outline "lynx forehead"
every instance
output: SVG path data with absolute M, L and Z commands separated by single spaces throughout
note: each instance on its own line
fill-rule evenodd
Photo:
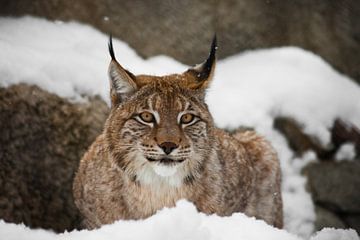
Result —
M 110 37 L 109 50 L 112 59 L 109 66 L 111 110 L 103 131 L 81 160 L 74 182 L 74 196 L 75 202 L 84 217 L 84 225 L 89 228 L 99 227 L 103 224 L 111 223 L 118 219 L 139 219 L 149 217 L 161 208 L 174 206 L 177 200 L 184 198 L 194 203 L 199 210 L 205 213 L 226 216 L 236 212 L 241 212 L 264 220 L 268 223 L 282 228 L 282 202 L 280 188 L 280 169 L 276 153 L 266 140 L 251 131 L 229 134 L 215 127 L 212 117 L 204 100 L 206 91 L 213 77 L 215 66 L 216 38 L 214 38 L 209 56 L 206 61 L 182 73 L 164 76 L 134 75 L 119 64 L 116 59 Z

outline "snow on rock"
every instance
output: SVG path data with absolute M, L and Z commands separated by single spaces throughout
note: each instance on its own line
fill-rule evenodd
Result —
M 352 143 L 344 143 L 337 152 L 335 156 L 335 159 L 338 161 L 348 160 L 353 160 L 356 156 L 356 149 L 354 144 Z
M 314 235 L 310 240 L 357 240 L 359 239 L 359 235 L 357 234 L 355 230 L 351 229 L 347 230 L 343 230 L 330 228 L 324 228 L 324 229 Z
M 239 123 L 261 128 L 272 126 L 274 115 L 281 115 L 290 116 L 305 125 L 305 132 L 318 137 L 323 144 L 329 143 L 330 138 L 329 127 L 331 127 L 336 117 L 341 117 L 360 127 L 360 89 L 358 85 L 345 76 L 338 73 L 328 64 L 324 60 L 310 52 L 294 47 L 284 47 L 280 48 L 251 51 L 233 56 L 218 62 L 216 76 L 211 93 L 208 98 L 210 107 L 218 124 L 223 127 L 236 127 Z M 227 96 L 221 98 L 218 96 Z
M 0 17 L 0 48 L 1 52 L 0 63 L 0 87 L 23 82 L 37 85 L 62 97 L 80 100 L 83 95 L 100 95 L 108 102 L 108 83 L 107 70 L 110 59 L 107 47 L 108 36 L 89 26 L 74 22 L 66 23 L 60 21 L 50 22 L 46 20 L 32 17 L 25 17 L 18 19 L 7 17 Z M 162 73 L 168 73 L 184 69 L 186 68 L 169 57 L 161 56 L 145 61 L 138 56 L 126 43 L 114 40 L 115 53 L 121 64 L 136 74 L 143 73 L 155 74 Z
M 284 115 L 292 117 L 304 125 L 306 132 L 317 137 L 324 144 L 328 144 L 330 137 L 329 128 L 337 116 L 360 127 L 360 88 L 347 77 L 338 73 L 319 57 L 307 51 L 293 47 L 249 51 L 218 61 L 215 77 L 212 86 L 208 91 L 207 102 L 217 125 L 223 127 L 235 128 L 241 125 L 254 127 L 271 141 L 279 155 L 283 176 L 282 192 L 284 203 L 285 228 L 289 233 L 272 228 L 259 221 L 237 214 L 231 217 L 223 218 L 213 216 L 209 217 L 196 213 L 193 207 L 181 202 L 177 208 L 163 211 L 145 221 L 121 221 L 94 231 L 76 231 L 59 235 L 41 230 L 33 231 L 19 225 L 0 223 L 0 235 L 13 236 L 7 239 L 22 239 L 16 234 L 24 234 L 24 239 L 111 239 L 119 235 L 123 239 L 213 239 L 272 239 L 301 239 L 292 234 L 308 239 L 312 233 L 315 216 L 313 203 L 305 188 L 306 179 L 300 175 L 301 165 L 287 145 L 283 136 L 272 128 L 274 116 Z M 0 88 L 21 82 L 38 85 L 48 91 L 76 101 L 84 100 L 84 96 L 99 94 L 109 104 L 107 69 L 110 59 L 107 48 L 108 36 L 89 26 L 73 22 L 66 23 L 58 21 L 53 22 L 33 17 L 11 18 L 0 17 Z M 159 75 L 185 71 L 188 67 L 166 56 L 159 56 L 145 60 L 140 58 L 126 43 L 113 39 L 116 57 L 123 66 L 136 74 L 142 73 Z M 328 235 L 354 239 L 353 231 L 333 230 L 324 230 L 310 240 L 322 240 Z M 308 153 L 303 159 L 310 162 L 316 156 Z

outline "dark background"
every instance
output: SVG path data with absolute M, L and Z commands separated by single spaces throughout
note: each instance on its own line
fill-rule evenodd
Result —
M 203 60 L 207 53 L 214 31 L 219 37 L 219 58 L 223 58 L 245 50 L 252 49 L 293 45 L 309 50 L 321 56 L 335 68 L 360 82 L 360 0 L 354 0 L 185 0 L 78 0 L 74 1 L 66 0 L 0 0 L 0 15 L 11 16 L 34 15 L 44 17 L 49 19 L 67 21 L 74 20 L 90 24 L 106 33 L 110 33 L 130 44 L 141 56 L 146 57 L 162 54 L 169 55 L 182 62 L 191 65 Z

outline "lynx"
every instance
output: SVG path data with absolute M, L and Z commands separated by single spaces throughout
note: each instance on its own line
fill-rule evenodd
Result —
M 149 217 L 164 207 L 172 207 L 179 199 L 186 199 L 194 204 L 198 210 L 207 214 L 216 214 L 222 216 L 228 216 L 235 212 L 241 212 L 265 221 L 269 224 L 279 228 L 283 226 L 282 201 L 280 189 L 281 177 L 279 162 L 276 153 L 267 140 L 252 131 L 240 131 L 231 134 L 215 127 L 212 117 L 204 100 L 206 91 L 213 77 L 216 59 L 216 37 L 214 37 L 209 56 L 206 61 L 182 73 L 163 76 L 134 75 L 119 64 L 115 57 L 110 36 L 109 47 L 111 61 L 109 66 L 111 109 L 102 134 L 95 141 L 81 160 L 74 182 L 73 189 L 75 203 L 83 216 L 85 227 L 90 229 L 122 219 L 141 219 Z

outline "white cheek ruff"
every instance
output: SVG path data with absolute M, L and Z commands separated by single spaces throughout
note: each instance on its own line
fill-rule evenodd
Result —
M 152 166 L 155 173 L 162 177 L 169 177 L 174 175 L 177 171 L 177 166 L 175 165 L 169 166 L 161 164 L 153 164 Z

